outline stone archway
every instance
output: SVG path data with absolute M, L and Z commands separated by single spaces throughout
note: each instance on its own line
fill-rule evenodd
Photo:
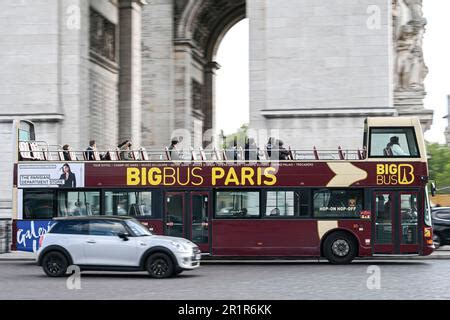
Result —
M 214 128 L 215 119 L 214 96 L 214 81 L 215 71 L 220 67 L 214 60 L 219 44 L 227 32 L 238 22 L 246 17 L 246 0 L 217 0 L 191 1 L 175 1 L 175 8 L 174 46 L 175 54 L 175 92 L 185 92 L 185 95 L 179 95 L 175 97 L 175 108 L 179 110 L 184 107 L 186 112 L 175 120 L 175 128 L 189 128 L 193 134 L 193 144 L 197 146 L 203 145 L 202 134 L 208 130 Z

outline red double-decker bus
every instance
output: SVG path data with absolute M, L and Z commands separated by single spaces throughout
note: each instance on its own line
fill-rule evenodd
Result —
M 356 257 L 401 254 L 429 255 L 433 250 L 432 230 L 427 190 L 428 175 L 426 150 L 421 127 L 418 118 L 368 118 L 365 122 L 363 146 L 354 152 L 338 148 L 334 151 L 306 150 L 288 150 L 287 160 L 278 160 L 277 150 L 264 151 L 253 150 L 259 154 L 258 160 L 239 159 L 238 155 L 230 161 L 226 150 L 199 150 L 173 161 L 169 150 L 129 150 L 132 160 L 120 160 L 121 153 L 116 150 L 94 151 L 94 160 L 86 161 L 86 151 L 65 151 L 60 147 L 37 141 L 32 123 L 27 121 L 15 121 L 14 126 L 17 150 L 14 168 L 13 209 L 14 248 L 18 250 L 35 251 L 38 247 L 38 237 L 50 228 L 54 217 L 94 215 L 130 215 L 138 219 L 154 233 L 187 238 L 198 244 L 203 253 L 218 257 L 257 257 L 265 256 L 278 257 L 325 256 L 331 263 L 348 263 Z M 100 153 L 104 153 L 109 160 L 100 160 Z

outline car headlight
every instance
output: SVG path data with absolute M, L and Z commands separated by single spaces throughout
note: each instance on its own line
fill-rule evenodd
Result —
M 173 241 L 171 241 L 171 243 L 178 251 L 183 252 L 189 252 L 189 248 L 182 243 Z

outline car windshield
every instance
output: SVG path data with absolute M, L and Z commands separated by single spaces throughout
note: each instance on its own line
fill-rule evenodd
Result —
M 139 237 L 144 236 L 151 236 L 152 234 L 148 229 L 137 221 L 133 220 L 125 220 L 125 222 L 135 235 Z

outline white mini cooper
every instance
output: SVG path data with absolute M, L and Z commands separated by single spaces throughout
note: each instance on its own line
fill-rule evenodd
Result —
M 41 237 L 37 261 L 47 275 L 53 277 L 65 276 L 69 265 L 76 265 L 82 270 L 117 271 L 147 271 L 153 278 L 166 278 L 180 273 L 185 270 L 192 270 L 199 267 L 201 255 L 199 248 L 191 241 L 181 238 L 154 235 L 145 227 L 136 220 L 128 217 L 120 217 L 91 216 L 85 217 L 56 218 L 55 223 L 47 234 Z

